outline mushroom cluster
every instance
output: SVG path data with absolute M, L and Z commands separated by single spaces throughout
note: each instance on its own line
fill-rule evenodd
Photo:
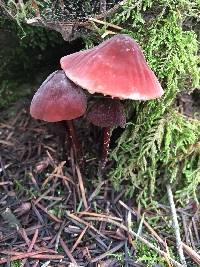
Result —
M 60 61 L 61 67 L 64 71 L 58 71 L 49 76 L 45 82 L 43 83 L 34 97 L 31 104 L 31 115 L 35 118 L 50 121 L 65 120 L 70 121 L 85 114 L 87 103 L 85 95 L 82 88 L 86 90 L 91 94 L 98 93 L 102 94 L 102 98 L 92 105 L 87 114 L 87 119 L 92 123 L 103 128 L 103 141 L 102 158 L 99 165 L 101 172 L 105 167 L 108 154 L 110 134 L 110 129 L 118 126 L 125 127 L 125 117 L 123 107 L 120 101 L 125 99 L 138 100 L 147 100 L 159 98 L 163 95 L 163 90 L 158 80 L 153 71 L 149 68 L 142 51 L 139 45 L 130 37 L 124 34 L 119 34 L 88 50 L 81 51 L 62 57 Z M 73 129 L 70 125 L 68 129 Z

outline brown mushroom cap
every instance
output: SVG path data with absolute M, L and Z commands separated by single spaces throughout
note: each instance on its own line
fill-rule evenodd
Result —
M 158 98 L 162 96 L 163 90 L 158 80 L 153 72 L 148 66 L 140 47 L 129 35 L 119 34 L 105 41 L 99 45 L 93 48 L 75 53 L 61 58 L 61 67 L 72 81 L 92 93 L 100 93 L 123 99 L 145 100 Z
M 93 104 L 88 113 L 87 116 L 88 121 L 89 121 L 95 125 L 101 127 L 107 127 L 111 128 L 112 127 L 116 127 L 120 126 L 120 127 L 124 128 L 126 121 L 123 106 L 120 102 L 119 100 L 107 98 L 102 98 Z
M 32 100 L 30 109 L 30 113 L 33 118 L 42 120 L 50 122 L 55 122 L 65 120 L 69 120 L 77 118 L 81 116 L 85 113 L 87 106 L 87 100 L 83 90 L 68 79 L 65 74 L 63 70 L 58 70 L 51 74 L 47 78 L 43 83 L 35 94 Z

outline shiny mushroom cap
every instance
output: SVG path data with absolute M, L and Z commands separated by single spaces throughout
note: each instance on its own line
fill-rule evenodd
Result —
M 30 113 L 33 118 L 42 120 L 50 122 L 55 122 L 65 120 L 69 120 L 77 118 L 81 116 L 85 113 L 87 106 L 87 100 L 83 90 L 68 79 L 65 74 L 63 70 L 58 70 L 51 74 L 47 78 L 43 83 L 35 94 L 32 100 L 30 108 Z
M 105 95 L 108 95 L 122 99 L 145 100 L 153 99 L 161 97 L 163 93 L 163 90 L 157 78 L 146 62 L 144 56 L 140 47 L 129 35 L 119 34 L 103 42 L 99 45 L 93 48 L 75 53 L 61 58 L 61 66 L 69 79 L 83 88 L 88 90 L 91 93 L 101 93 Z
M 124 128 L 126 121 L 126 120 L 123 107 L 119 100 L 107 98 L 102 98 L 93 104 L 89 111 L 87 115 L 87 119 L 93 124 L 100 127 L 107 127 L 111 128 L 112 127 L 116 127 L 120 126 L 120 127 Z

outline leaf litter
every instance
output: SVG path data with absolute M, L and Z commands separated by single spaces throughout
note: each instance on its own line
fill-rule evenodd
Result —
M 168 245 L 175 248 L 176 238 L 168 233 L 162 231 L 160 232 L 148 223 L 148 219 L 156 216 L 155 211 L 134 207 L 135 201 L 125 199 L 125 188 L 116 193 L 106 176 L 104 180 L 97 180 L 96 173 L 98 163 L 94 154 L 98 152 L 98 144 L 94 141 L 95 135 L 92 130 L 86 131 L 89 127 L 85 121 L 77 123 L 80 129 L 78 133 L 86 156 L 77 163 L 74 158 L 72 151 L 64 143 L 66 132 L 62 124 L 49 124 L 31 119 L 29 115 L 28 105 L 16 103 L 13 110 L 1 111 L 0 128 L 0 210 L 1 217 L 0 224 L 0 266 L 6 266 L 13 261 L 20 260 L 20 266 L 139 266 L 147 266 L 143 263 L 137 261 L 137 242 L 140 241 L 144 245 L 158 253 L 164 260 L 166 266 L 182 266 L 179 262 L 178 258 L 174 258 L 169 252 Z M 197 222 L 199 218 L 199 206 L 190 202 L 186 208 L 176 210 L 179 221 L 182 226 L 182 246 L 187 263 L 191 261 L 195 264 L 200 264 L 200 258 L 198 251 L 200 245 L 199 226 Z M 170 206 L 159 205 L 159 209 L 164 219 L 167 215 L 170 219 Z M 124 256 L 117 258 L 118 254 Z M 88 146 L 92 152 L 88 152 Z

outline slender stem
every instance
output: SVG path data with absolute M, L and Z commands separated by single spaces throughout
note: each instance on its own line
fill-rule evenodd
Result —
M 66 121 L 68 133 L 69 135 L 69 139 L 71 140 L 70 144 L 71 143 L 74 153 L 76 160 L 79 154 L 80 156 L 81 150 L 81 146 L 77 137 L 76 132 L 73 121 L 72 120 L 68 120 Z
M 108 127 L 104 127 L 103 130 L 103 145 L 102 150 L 101 159 L 99 163 L 98 175 L 101 176 L 102 172 L 106 165 L 108 158 L 109 147 L 110 141 L 110 128 Z

